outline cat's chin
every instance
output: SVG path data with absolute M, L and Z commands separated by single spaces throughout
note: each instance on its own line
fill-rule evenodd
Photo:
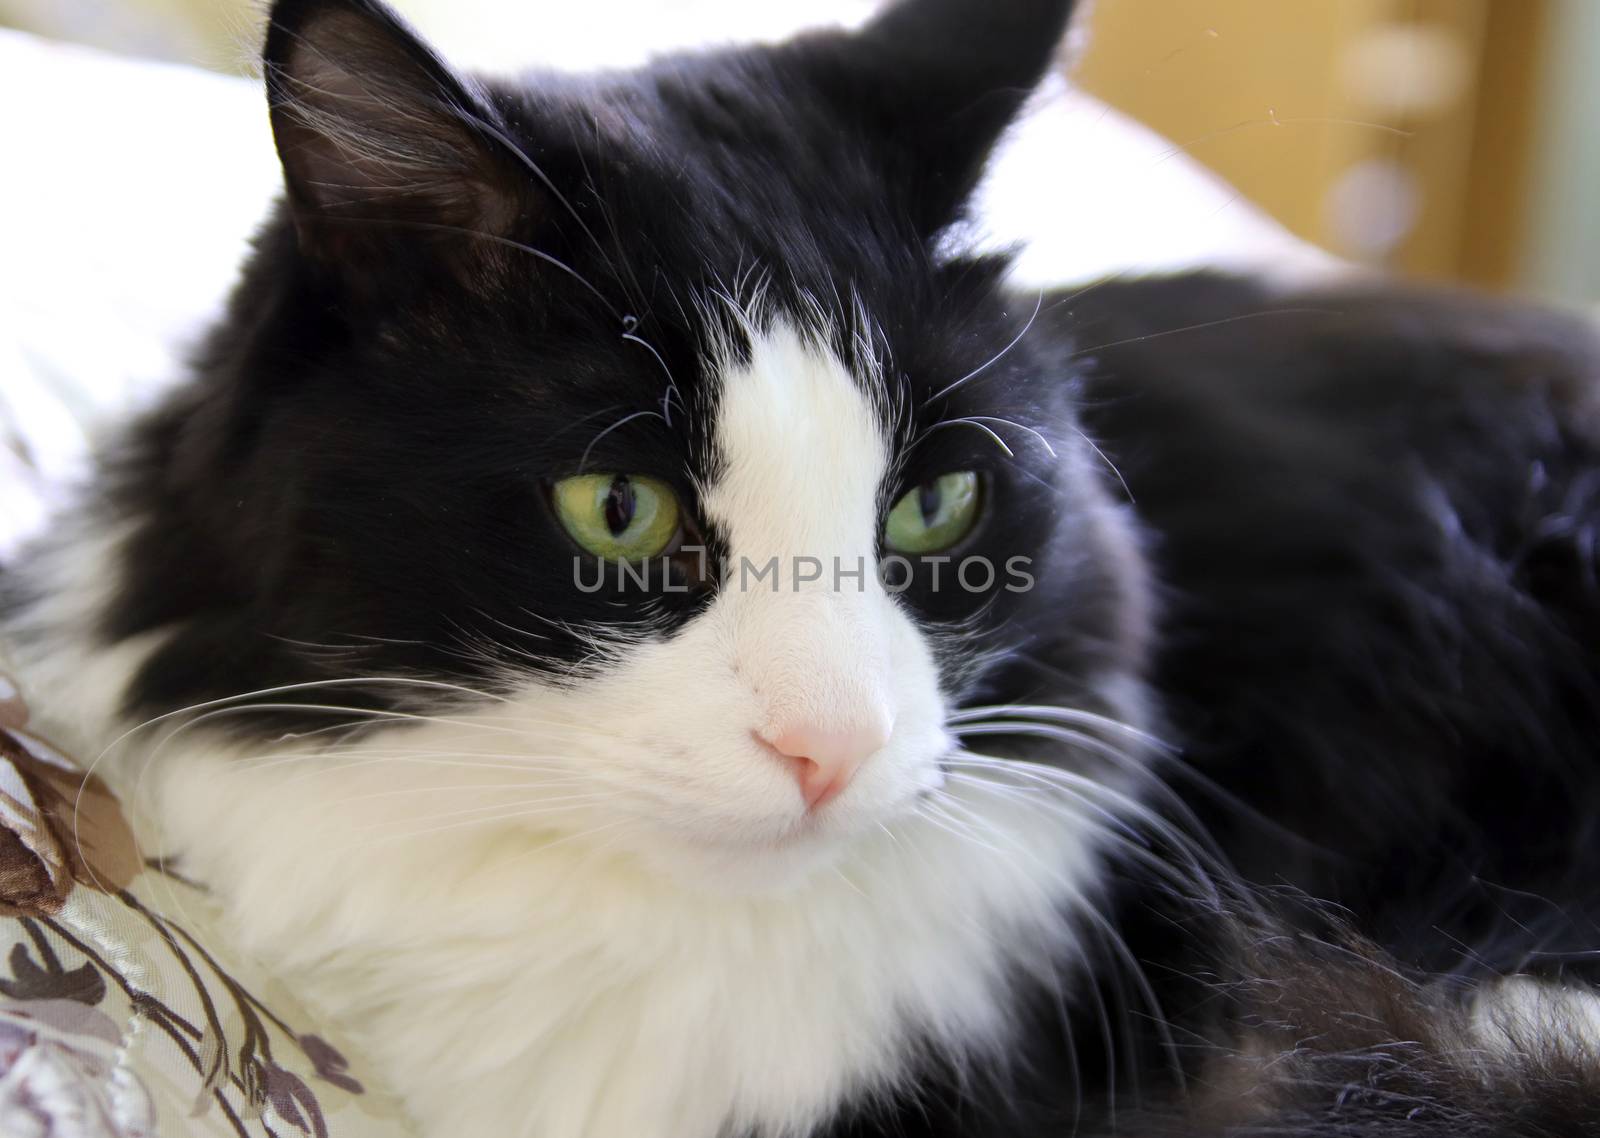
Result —
M 851 864 L 902 817 L 898 814 L 866 828 L 857 821 L 847 823 L 822 817 L 805 820 L 780 836 L 762 840 L 734 840 L 690 834 L 672 834 L 639 846 L 635 853 L 650 869 L 679 887 L 697 892 L 749 896 L 800 891 L 824 876 L 849 878 Z

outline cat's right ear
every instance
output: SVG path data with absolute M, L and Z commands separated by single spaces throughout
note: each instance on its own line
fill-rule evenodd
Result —
M 508 163 L 494 111 L 468 81 L 456 75 L 402 20 L 377 0 L 279 0 L 273 7 L 263 55 L 272 127 L 285 174 L 288 198 L 303 248 L 316 258 L 338 261 L 361 255 L 380 242 L 402 240 L 415 246 L 475 234 L 496 236 L 509 229 L 521 210 L 519 179 Z
M 1056 58 L 1075 4 L 1073 0 L 891 0 L 857 32 L 849 35 L 819 35 L 798 39 L 794 51 L 808 61 L 810 77 L 842 118 L 868 133 L 890 182 L 898 186 L 911 217 L 923 232 L 931 234 L 952 222 L 980 179 L 990 152 Z

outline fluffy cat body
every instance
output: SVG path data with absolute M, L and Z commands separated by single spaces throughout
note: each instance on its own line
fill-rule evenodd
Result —
M 1116 1128 L 1119 1108 L 1151 1133 L 1429 1134 L 1534 1133 L 1552 1117 L 1595 1129 L 1578 1092 L 1597 1079 L 1578 959 L 1595 930 L 1596 674 L 1594 349 L 1585 331 L 1477 302 L 1366 292 L 1283 299 L 1247 282 L 1194 278 L 1015 296 L 999 260 L 963 257 L 947 239 L 990 148 L 1050 59 L 1066 3 L 905 0 L 856 33 L 662 62 L 633 74 L 481 84 L 458 76 L 370 0 L 279 0 L 266 44 L 267 82 L 288 190 L 190 384 L 129 430 L 82 501 L 2 582 L 0 625 L 30 701 L 63 742 L 98 760 L 142 816 L 145 843 L 215 889 L 235 935 L 349 1035 L 429 1136 L 1042 1135 Z M 651 587 L 604 574 L 591 586 L 554 486 L 593 471 L 650 482 L 676 497 L 685 517 Z M 889 515 L 935 517 L 950 473 L 976 487 L 979 520 L 891 583 Z M 1523 972 L 1569 985 L 1495 1016 L 1493 978 Z M 1264 899 L 1248 882 L 1282 885 L 1347 907 L 1351 926 Z M 1520 1088 L 1549 1118 L 1510 1117 L 1484 1086 Z M 1377 1059 L 1389 1045 L 1422 1048 L 1400 1083 Z M 1481 894 L 1487 879 L 1538 903 Z

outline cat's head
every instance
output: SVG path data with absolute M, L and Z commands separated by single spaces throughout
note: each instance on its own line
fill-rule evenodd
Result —
M 1034 325 L 1043 297 L 1006 291 L 1003 262 L 942 253 L 992 146 L 1052 59 L 1067 0 L 905 0 L 855 33 L 817 32 L 775 47 L 664 59 L 640 72 L 479 83 L 456 74 L 375 0 L 279 0 L 266 42 L 266 80 L 287 192 L 193 386 L 149 424 L 123 483 L 123 506 L 142 521 L 128 548 L 129 579 L 107 622 L 114 638 L 164 630 L 129 691 L 135 717 L 286 684 L 263 698 L 314 728 L 375 720 L 390 752 L 492 758 L 545 783 L 529 825 L 615 828 L 623 845 L 723 865 L 827 854 L 919 807 L 957 754 L 954 712 L 1006 700 L 1130 717 L 1144 625 L 1138 567 L 1100 457 L 1075 425 L 1073 355 Z M 257 712 L 218 719 L 237 734 L 276 740 L 285 718 Z

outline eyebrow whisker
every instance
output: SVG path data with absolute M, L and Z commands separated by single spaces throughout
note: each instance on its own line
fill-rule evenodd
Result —
M 1040 288 L 1034 310 L 1020 332 L 999 352 L 977 368 L 931 395 L 923 405 L 937 401 L 976 377 L 998 362 L 1019 344 L 1031 329 L 1041 311 L 1045 290 Z

